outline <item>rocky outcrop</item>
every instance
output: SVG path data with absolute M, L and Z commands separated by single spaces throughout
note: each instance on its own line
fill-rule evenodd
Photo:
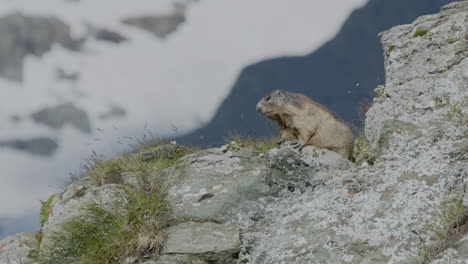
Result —
M 211 223 L 201 223 L 185 222 L 167 229 L 167 238 L 163 252 L 163 254 L 171 255 L 180 254 L 197 256 L 198 255 L 202 255 L 204 260 L 214 263 L 236 263 L 237 257 L 239 253 L 240 245 L 240 240 L 239 236 L 240 232 L 239 227 L 235 225 L 227 225 Z
M 106 210 L 120 214 L 124 214 L 124 207 L 126 203 L 125 196 L 122 186 L 115 184 L 109 184 L 102 186 L 94 186 L 87 182 L 77 181 L 67 187 L 65 191 L 59 194 L 51 197 L 44 208 L 42 213 L 44 217 L 41 230 L 42 237 L 41 246 L 41 251 L 50 254 L 54 254 L 55 250 L 52 246 L 50 240 L 54 233 L 61 230 L 61 225 L 68 220 L 78 217 L 86 213 L 85 208 L 90 205 L 98 205 Z
M 132 154 L 129 159 L 115 159 L 108 162 L 114 166 L 103 170 L 107 178 L 92 182 L 93 174 L 76 181 L 44 204 L 42 239 L 39 254 L 43 256 L 61 253 L 54 250 L 50 241 L 66 229 L 69 219 L 87 220 L 87 206 L 96 206 L 106 221 L 98 221 L 95 232 L 101 236 L 117 234 L 126 228 L 100 230 L 109 226 L 120 225 L 118 219 L 142 218 L 142 222 L 155 220 L 164 235 L 138 238 L 147 242 L 145 249 L 115 261 L 119 263 L 275 263 L 452 263 L 459 264 L 466 263 L 468 225 L 467 124 L 468 42 L 467 35 L 468 1 L 449 4 L 438 14 L 418 18 L 413 24 L 396 27 L 380 35 L 385 50 L 386 86 L 378 89 L 378 96 L 367 114 L 365 133 L 369 142 L 367 152 L 372 154 L 372 164 L 357 165 L 330 151 L 309 146 L 299 152 L 286 143 L 263 153 L 257 148 L 232 143 L 220 148 L 207 149 L 181 157 L 179 145 L 171 144 Z M 131 213 L 157 192 L 163 193 L 171 211 L 170 219 L 164 220 L 144 208 L 136 216 Z M 165 242 L 160 249 L 148 246 L 163 237 Z M 135 200 L 127 190 L 142 192 L 141 200 Z M 148 183 L 141 185 L 141 181 L 158 182 L 158 189 Z M 0 249 L 0 259 L 10 252 Z M 63 243 L 72 238 L 62 235 Z M 157 164 L 166 164 L 162 169 L 157 169 Z M 159 204 L 160 200 L 151 200 L 151 204 Z
M 10 264 L 11 263 L 31 263 L 32 259 L 29 257 L 32 251 L 36 250 L 37 251 L 39 244 L 36 237 L 36 234 L 32 233 L 19 233 L 19 234 L 12 236 L 6 238 L 0 241 L 0 263 Z
M 369 167 L 355 167 L 342 173 L 334 172 L 317 187 L 300 194 L 287 196 L 267 205 L 269 213 L 258 225 L 261 232 L 248 234 L 250 242 L 243 244 L 245 249 L 244 261 L 258 263 L 397 263 L 428 262 L 445 249 L 436 247 L 441 235 L 443 238 L 455 221 L 455 215 L 463 215 L 468 204 L 466 154 L 467 114 L 468 53 L 466 35 L 468 11 L 468 1 L 451 4 L 443 8 L 441 13 L 422 17 L 410 25 L 399 26 L 381 34 L 385 55 L 386 80 L 385 95 L 376 99 L 366 117 L 366 135 L 378 156 L 374 165 Z M 451 263 L 465 263 L 461 254 L 467 248 L 452 256 Z M 467 225 L 466 220 L 459 225 Z
M 68 25 L 58 19 L 51 17 L 28 16 L 18 13 L 14 13 L 0 18 L 0 76 L 9 80 L 16 81 L 22 81 L 23 77 L 23 60 L 25 56 L 32 55 L 40 57 L 45 53 L 50 50 L 53 45 L 57 43 L 68 49 L 77 49 L 76 44 L 72 39 L 70 35 L 70 29 Z
M 181 218 L 195 219 L 200 221 L 229 222 L 234 218 L 246 216 L 249 211 L 253 210 L 253 203 L 259 199 L 273 192 L 267 183 L 270 171 L 263 161 L 251 151 L 244 149 L 237 152 L 229 151 L 225 153 L 220 149 L 208 149 L 189 156 L 185 158 L 175 166 L 167 171 L 167 178 L 168 192 L 167 199 L 170 203 L 175 216 Z

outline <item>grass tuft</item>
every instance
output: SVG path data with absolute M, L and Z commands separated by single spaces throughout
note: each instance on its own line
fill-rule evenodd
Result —
M 119 184 L 123 182 L 122 177 L 122 173 L 127 172 L 131 172 L 138 173 L 142 181 L 149 181 L 152 176 L 157 175 L 157 172 L 172 166 L 176 164 L 179 159 L 187 155 L 198 151 L 198 148 L 172 144 L 166 144 L 164 145 L 159 145 L 143 146 L 139 149 L 128 155 L 119 157 L 104 161 L 97 158 L 90 162 L 91 165 L 87 166 L 87 173 L 84 178 L 95 184 L 101 185 L 114 183 Z
M 371 151 L 369 143 L 364 132 L 362 130 L 355 139 L 353 153 L 353 160 L 356 164 L 360 165 L 366 161 L 369 165 L 373 165 L 375 161 L 375 154 Z
M 419 263 L 425 264 L 430 262 L 447 249 L 453 246 L 453 244 L 468 234 L 468 209 L 463 206 L 463 200 L 458 200 L 456 201 L 448 202 L 443 206 L 442 221 L 441 227 L 435 228 L 432 231 L 436 234 L 436 238 L 435 242 L 423 249 L 421 259 L 420 257 Z
M 388 53 L 392 52 L 397 46 L 395 45 L 389 45 L 388 48 Z
M 278 142 L 279 138 L 277 137 L 268 137 L 254 138 L 249 136 L 245 136 L 238 133 L 234 133 L 226 139 L 228 149 L 234 149 L 236 150 L 242 147 L 252 148 L 259 154 L 264 154 L 268 151 L 278 146 Z
M 40 211 L 40 221 L 42 227 L 47 220 L 50 213 L 50 206 L 56 196 L 56 194 L 54 194 L 50 196 L 47 201 L 43 202 L 44 201 L 41 201 L 42 205 Z
M 413 37 L 421 37 L 427 34 L 429 30 L 425 29 L 417 29 L 413 35 Z
M 39 256 L 38 262 L 42 264 L 66 264 L 70 263 L 91 264 L 110 264 L 119 262 L 130 256 L 136 256 L 140 258 L 157 256 L 163 244 L 165 236 L 163 230 L 167 226 L 170 208 L 164 199 L 164 193 L 153 184 L 148 183 L 140 188 L 125 186 L 127 202 L 125 214 L 121 215 L 106 210 L 96 205 L 90 205 L 82 210 L 86 210 L 78 216 L 62 224 L 60 230 L 52 234 L 50 250 L 44 255 Z
M 468 124 L 468 114 L 463 111 L 464 107 L 463 103 L 460 102 L 455 100 L 453 101 L 449 101 L 448 106 L 449 110 L 446 115 L 446 119 L 449 121 L 455 120 L 454 119 L 462 125 L 467 126 Z M 468 101 L 463 102 L 467 105 Z
M 93 263 L 106 264 L 115 263 L 117 260 L 114 253 L 120 251 L 120 245 L 118 243 L 124 236 L 124 226 L 125 222 L 117 215 L 111 213 L 97 206 L 92 206 L 85 208 L 86 212 L 62 224 L 60 232 L 53 233 L 51 237 L 51 250 L 45 255 L 39 256 L 39 263 L 50 264 L 67 264 L 72 263 L 89 264 Z
M 145 258 L 153 258 L 158 256 L 165 237 L 164 231 L 170 220 L 170 209 L 168 204 L 165 200 L 165 193 L 160 176 L 161 171 L 175 164 L 180 158 L 197 150 L 195 148 L 178 145 L 173 142 L 168 144 L 163 141 L 152 141 L 147 144 L 140 144 L 138 149 L 127 155 L 103 161 L 95 152 L 84 168 L 87 173 L 80 179 L 97 185 L 118 184 L 125 190 L 126 201 L 124 213 L 118 213 L 106 210 L 96 205 L 91 205 L 87 207 L 76 217 L 62 224 L 59 230 L 51 235 L 47 248 L 51 248 L 39 254 L 35 254 L 38 263 L 43 264 L 69 263 L 84 264 L 104 264 L 119 263 L 128 257 L 138 257 L 140 261 Z M 43 203 L 43 208 L 41 212 L 41 223 L 48 215 L 48 208 L 53 199 L 51 196 L 48 201 Z M 127 182 L 123 176 L 125 172 L 137 173 L 137 181 Z

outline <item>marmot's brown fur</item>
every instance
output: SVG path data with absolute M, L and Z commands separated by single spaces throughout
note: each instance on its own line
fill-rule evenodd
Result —
M 281 137 L 279 143 L 289 140 L 300 150 L 307 145 L 311 145 L 331 150 L 339 154 L 348 159 L 352 159 L 352 153 L 354 142 L 354 138 L 351 130 L 348 125 L 332 112 L 304 95 L 277 90 L 270 93 L 260 100 L 256 107 L 257 111 L 268 118 L 276 121 L 279 125 L 281 129 Z

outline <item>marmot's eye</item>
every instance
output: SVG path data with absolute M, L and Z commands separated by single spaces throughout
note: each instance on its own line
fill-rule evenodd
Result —
M 271 96 L 268 96 L 266 99 L 266 101 L 269 101 L 271 98 Z

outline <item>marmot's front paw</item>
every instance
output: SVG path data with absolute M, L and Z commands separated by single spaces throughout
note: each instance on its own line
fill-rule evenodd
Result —
M 298 149 L 300 152 L 306 145 L 306 143 L 293 142 L 291 145 L 292 145 L 294 149 Z

